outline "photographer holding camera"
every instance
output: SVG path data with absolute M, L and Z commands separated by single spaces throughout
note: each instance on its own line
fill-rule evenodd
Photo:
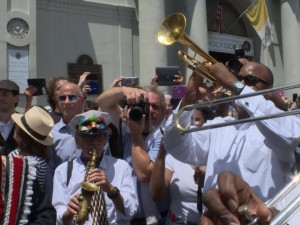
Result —
M 109 113 L 115 126 L 118 127 L 119 132 L 122 139 L 123 151 L 123 158 L 133 167 L 134 173 L 134 179 L 136 179 L 136 186 L 139 203 L 139 208 L 138 213 L 135 218 L 131 221 L 131 225 L 138 224 L 160 224 L 166 215 L 169 208 L 169 201 L 157 205 L 152 199 L 150 195 L 148 186 L 152 173 L 156 157 L 159 149 L 162 136 L 159 128 L 165 126 L 165 119 L 166 105 L 163 93 L 153 86 L 144 89 L 122 86 L 120 87 L 113 87 L 105 91 L 97 98 L 100 109 Z M 124 108 L 120 107 L 120 103 L 124 103 L 124 99 L 126 99 L 126 103 Z

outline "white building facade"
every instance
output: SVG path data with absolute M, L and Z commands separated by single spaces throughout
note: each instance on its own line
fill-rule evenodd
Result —
M 250 49 L 246 54 L 250 59 L 264 63 L 273 71 L 275 78 L 275 86 L 300 83 L 299 75 L 300 67 L 300 46 L 298 42 L 300 38 L 300 0 L 274 1 L 266 0 L 274 41 L 269 47 L 263 48 L 259 37 L 245 16 L 241 16 L 253 0 L 223 0 L 222 27 L 222 33 L 216 32 L 216 20 L 217 0 L 81 0 L 5 0 L 0 2 L 0 27 L 2 31 L 0 35 L 0 79 L 11 79 L 16 81 L 23 91 L 27 84 L 27 78 L 43 77 L 47 80 L 55 76 L 65 75 L 75 80 L 84 69 L 97 75 L 97 82 L 101 90 L 106 90 L 116 77 L 120 75 L 138 77 L 142 86 L 148 84 L 155 71 L 155 66 L 169 66 L 178 65 L 187 79 L 191 71 L 177 58 L 177 50 L 183 50 L 191 55 L 192 51 L 178 42 L 170 46 L 162 46 L 157 39 L 157 35 L 161 22 L 169 15 L 176 12 L 181 12 L 186 16 L 187 22 L 185 31 L 196 44 L 220 61 L 227 60 L 234 56 L 233 44 L 246 41 L 250 42 Z M 42 105 L 47 104 L 45 96 L 35 97 L 35 103 Z M 289 97 L 300 90 L 294 90 L 286 93 Z M 20 107 L 24 106 L 24 96 L 20 103 Z

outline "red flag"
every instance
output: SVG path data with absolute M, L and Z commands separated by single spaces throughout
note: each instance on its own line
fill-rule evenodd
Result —
M 218 32 L 221 33 L 222 31 L 221 27 L 222 19 L 222 6 L 223 0 L 218 0 L 217 6 L 216 17 L 216 27 Z

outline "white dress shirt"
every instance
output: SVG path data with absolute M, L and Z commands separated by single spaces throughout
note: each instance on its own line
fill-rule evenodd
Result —
M 129 165 L 126 161 L 109 156 L 104 155 L 101 161 L 99 168 L 104 171 L 110 183 L 118 188 L 123 198 L 125 211 L 125 216 L 122 212 L 117 211 L 112 200 L 108 198 L 106 194 L 104 193 L 107 212 L 107 216 L 109 224 L 129 225 L 131 219 L 137 211 L 137 198 L 132 177 L 132 171 Z M 62 219 L 62 215 L 67 209 L 67 205 L 69 201 L 75 194 L 80 193 L 81 188 L 80 183 L 83 181 L 86 170 L 85 166 L 79 157 L 73 161 L 73 165 L 72 174 L 67 187 L 67 167 L 68 163 L 66 162 L 62 164 L 55 170 L 54 181 L 52 203 L 57 211 L 57 224 L 63 224 Z M 84 223 L 84 225 L 92 225 L 92 220 L 91 215 L 89 215 L 89 220 Z
M 189 133 L 184 135 L 180 134 L 173 123 L 167 126 L 165 130 L 164 142 L 166 150 L 177 159 L 193 165 L 207 165 L 206 172 L 204 190 L 217 186 L 217 175 L 223 171 L 231 171 L 237 175 L 242 177 L 253 188 L 257 195 L 265 201 L 274 196 L 283 186 L 289 182 L 291 165 L 295 161 L 294 152 L 297 146 L 300 142 L 300 121 L 298 117 L 294 116 L 288 116 L 279 118 L 236 125 Z M 281 111 L 274 106 L 273 102 L 265 100 L 263 95 L 244 99 L 236 100 L 236 104 L 246 110 L 250 116 L 257 116 L 268 115 L 272 113 L 277 113 Z M 184 112 L 180 120 L 180 124 L 189 124 L 192 112 Z M 222 118 L 218 117 L 213 120 L 207 122 L 206 124 L 214 124 L 235 119 L 231 117 Z M 252 89 L 246 86 L 242 92 L 242 94 L 253 92 Z

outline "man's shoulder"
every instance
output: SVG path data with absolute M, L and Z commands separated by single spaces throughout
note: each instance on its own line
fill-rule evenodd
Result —
M 68 127 L 67 124 L 64 123 L 63 120 L 60 120 L 59 122 L 54 125 L 51 131 L 54 137 L 57 135 L 61 135 L 62 134 L 67 135 L 71 135 L 71 131 Z
M 61 119 L 58 123 L 54 124 L 53 128 L 52 129 L 52 133 L 54 131 L 58 131 L 59 130 L 63 127 L 66 126 L 62 120 Z
M 66 161 L 57 166 L 56 170 L 61 171 L 67 170 L 65 169 L 67 168 L 69 163 L 73 163 L 73 160 L 69 161 Z
M 152 132 L 150 132 L 147 136 L 148 139 L 150 137 L 152 139 L 161 139 L 163 135 L 161 129 L 163 129 L 164 128 L 166 123 L 166 119 L 163 119 L 158 126 L 155 127 Z

